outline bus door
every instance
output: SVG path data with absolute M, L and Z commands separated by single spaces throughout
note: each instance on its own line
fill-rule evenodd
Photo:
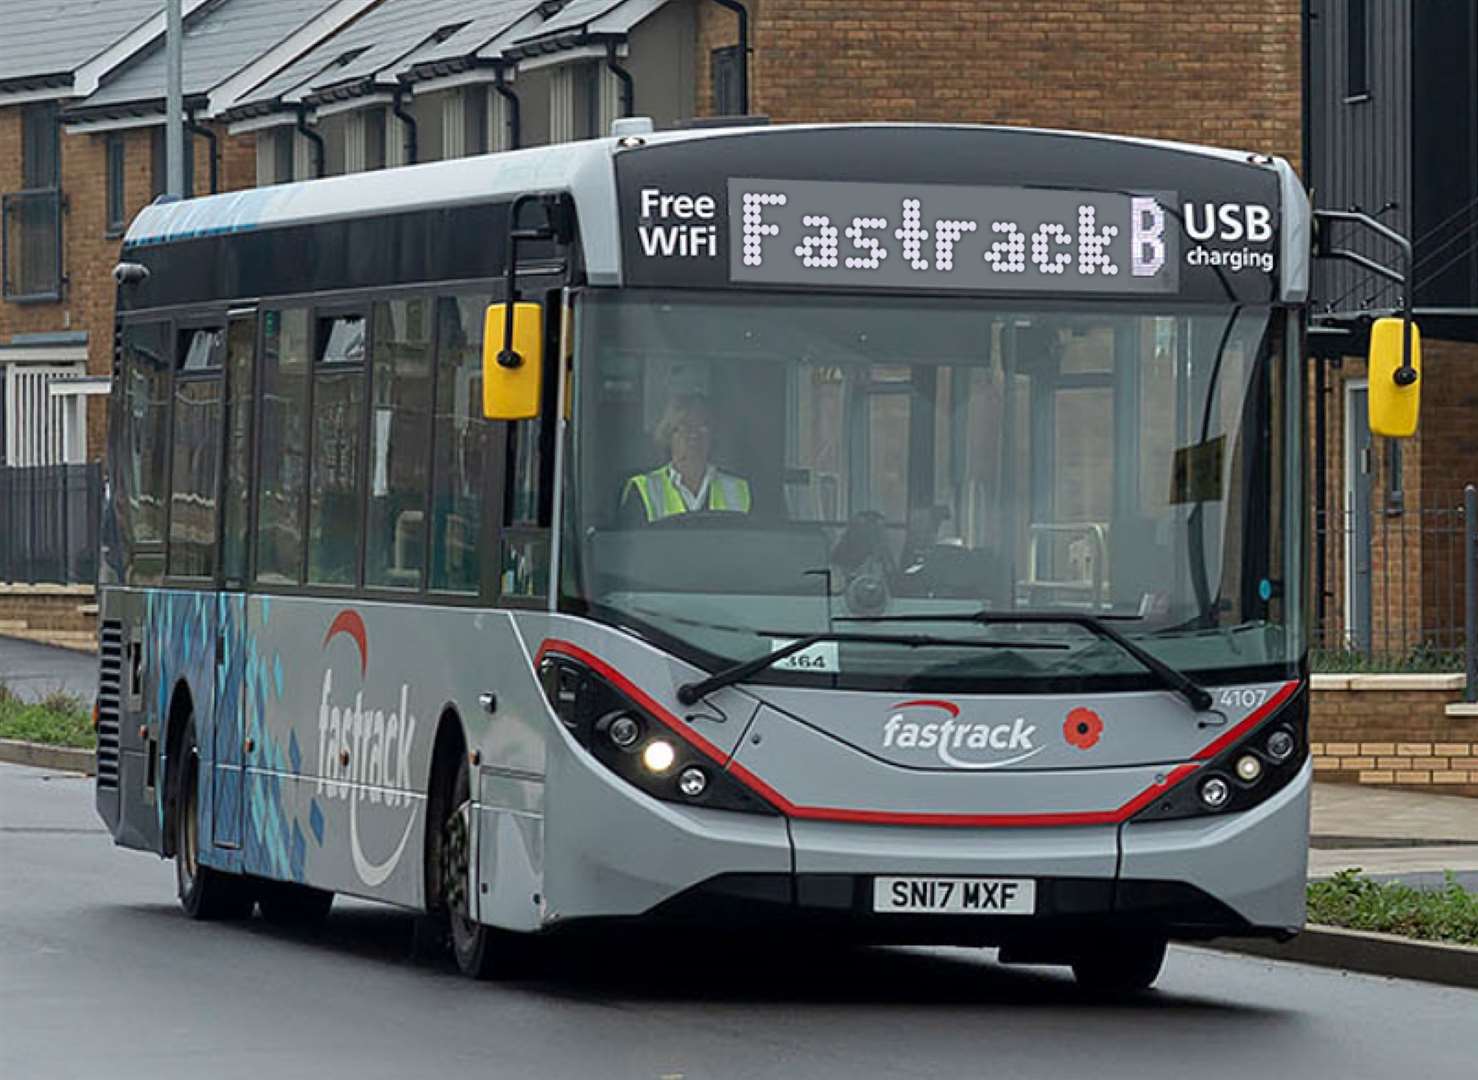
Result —
M 213 837 L 217 847 L 240 847 L 244 807 L 244 723 L 246 652 L 246 583 L 248 579 L 247 542 L 250 531 L 253 373 L 257 326 L 256 310 L 231 312 L 227 322 L 224 400 L 221 453 L 220 544 L 215 694 L 216 754 Z

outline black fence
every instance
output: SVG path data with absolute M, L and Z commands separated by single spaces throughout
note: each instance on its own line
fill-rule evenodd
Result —
M 1478 588 L 1478 566 L 1474 566 L 1474 547 L 1478 534 L 1478 511 L 1470 494 L 1465 504 L 1391 512 L 1377 504 L 1361 517 L 1347 510 L 1338 514 L 1316 513 L 1313 555 L 1315 586 L 1313 657 L 1315 670 L 1352 671 L 1464 672 L 1472 662 L 1475 592 Z
M 103 480 L 101 463 L 29 467 L 0 467 L 0 583 L 95 584 L 97 579 Z

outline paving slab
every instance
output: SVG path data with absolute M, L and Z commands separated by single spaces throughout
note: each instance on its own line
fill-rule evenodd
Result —
M 1362 838 L 1372 840 L 1403 840 L 1427 843 L 1478 844 L 1478 799 L 1456 796 L 1363 787 L 1349 784 L 1314 783 L 1311 832 L 1317 848 L 1321 837 L 1339 837 L 1342 846 L 1356 847 Z

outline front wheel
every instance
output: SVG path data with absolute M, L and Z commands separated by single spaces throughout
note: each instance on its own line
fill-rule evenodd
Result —
M 247 882 L 238 875 L 227 874 L 201 864 L 199 860 L 199 761 L 193 717 L 187 720 L 181 747 L 180 760 L 175 767 L 179 769 L 179 794 L 174 821 L 174 844 L 178 898 L 189 918 L 201 920 L 246 918 L 250 916 L 255 898 Z
M 1167 944 L 1163 938 L 1129 937 L 1088 949 L 1072 961 L 1072 969 L 1079 986 L 1093 994 L 1130 995 L 1145 991 L 1154 984 L 1161 971 L 1166 954 Z
M 513 976 L 526 968 L 529 946 L 521 936 L 479 923 L 470 916 L 470 891 L 473 886 L 471 840 L 471 819 L 470 780 L 467 764 L 463 758 L 456 774 L 439 837 L 440 896 L 444 905 L 451 948 L 460 972 L 477 980 Z

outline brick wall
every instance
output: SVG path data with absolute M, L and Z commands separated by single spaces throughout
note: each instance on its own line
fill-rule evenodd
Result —
M 1317 779 L 1478 797 L 1478 715 L 1453 715 L 1449 707 L 1461 697 L 1461 676 L 1315 676 L 1310 723 L 1311 750 Z
M 1048 6 L 1032 0 L 751 0 L 751 109 L 778 122 L 863 121 L 959 121 L 1106 131 L 1255 149 L 1297 159 L 1300 146 L 1300 32 L 1298 0 L 1248 0 L 1238 5 L 1190 5 L 1174 0 L 1059 0 Z M 712 3 L 699 7 L 698 112 L 710 113 L 709 51 L 735 42 L 735 17 Z

